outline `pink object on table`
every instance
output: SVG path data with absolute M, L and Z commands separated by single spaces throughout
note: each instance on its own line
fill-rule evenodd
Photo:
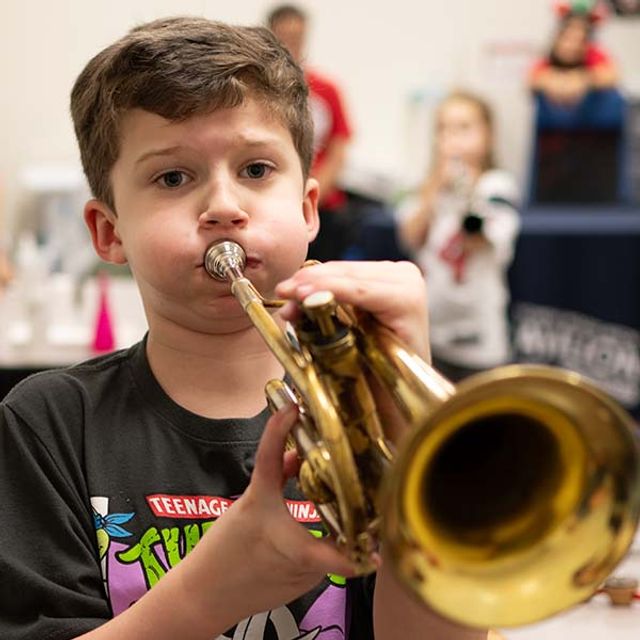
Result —
M 115 341 L 109 306 L 108 293 L 108 276 L 104 273 L 99 273 L 98 278 L 99 296 L 94 335 L 92 346 L 93 351 L 98 352 L 107 352 L 113 350 L 115 346 Z

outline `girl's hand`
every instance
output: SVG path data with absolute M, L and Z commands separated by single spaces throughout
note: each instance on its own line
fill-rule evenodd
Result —
M 390 329 L 422 358 L 427 360 L 430 356 L 428 333 L 428 313 L 425 281 L 419 269 L 410 262 L 375 261 L 371 262 L 345 261 L 334 261 L 300 269 L 293 277 L 276 286 L 276 296 L 299 302 L 311 293 L 322 290 L 330 290 L 338 302 L 349 304 L 373 314 L 380 323 Z M 281 311 L 286 319 L 291 319 L 295 312 L 295 305 L 290 305 Z
M 440 188 L 452 191 L 463 196 L 467 196 L 471 191 L 482 171 L 479 161 L 465 156 L 464 154 L 459 152 L 441 156 L 438 162 L 438 171 Z

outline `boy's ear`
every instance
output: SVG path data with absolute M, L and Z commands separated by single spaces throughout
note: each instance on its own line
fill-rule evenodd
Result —
M 318 210 L 319 192 L 319 184 L 317 180 L 313 178 L 308 178 L 305 185 L 304 195 L 302 204 L 303 208 L 303 214 L 306 224 L 308 232 L 308 238 L 309 242 L 313 241 L 317 235 L 320 223 Z
M 99 257 L 104 261 L 116 264 L 125 264 L 127 260 L 118 230 L 118 218 L 114 211 L 105 203 L 96 199 L 92 199 L 87 202 L 84 209 L 84 216 L 85 222 L 90 232 L 94 248 Z

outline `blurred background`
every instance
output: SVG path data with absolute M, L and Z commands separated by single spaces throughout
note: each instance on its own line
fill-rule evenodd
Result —
M 534 58 L 546 51 L 557 18 L 549 0 L 514 3 L 507 0 L 459 0 L 455 2 L 401 0 L 386 4 L 318 0 L 299 2 L 310 14 L 308 57 L 313 64 L 328 72 L 341 86 L 354 124 L 355 134 L 348 161 L 355 171 L 375 171 L 390 179 L 406 181 L 421 174 L 429 145 L 419 144 L 429 131 L 419 119 L 420 105 L 435 103 L 450 87 L 463 86 L 478 89 L 491 99 L 499 120 L 498 154 L 502 163 L 524 180 L 531 140 L 531 101 L 525 86 L 526 71 Z M 5 220 L 9 222 L 20 194 L 19 172 L 35 163 L 78 163 L 78 159 L 68 110 L 69 94 L 74 80 L 89 58 L 138 23 L 165 15 L 196 14 L 241 24 L 263 23 L 268 10 L 277 3 L 260 0 L 227 1 L 189 0 L 113 0 L 108 3 L 61 0 L 55 1 L 6 2 L 1 28 L 0 69 L 3 80 L 1 115 L 3 143 L 0 152 Z M 610 18 L 602 27 L 598 37 L 618 61 L 626 90 L 640 95 L 640 27 L 637 19 Z
M 633 2 L 607 3 L 608 14 L 597 26 L 596 40 L 615 62 L 620 78 L 614 110 L 594 125 L 599 133 L 571 147 L 575 121 L 550 122 L 527 83 L 534 62 L 547 54 L 558 22 L 558 7 L 547 0 L 514 3 L 508 0 L 460 0 L 455 2 L 401 0 L 391 3 L 362 3 L 339 0 L 299 0 L 309 19 L 306 62 L 328 74 L 341 90 L 352 131 L 338 184 L 348 195 L 353 222 L 353 245 L 345 257 L 412 258 L 395 238 L 395 206 L 422 181 L 431 161 L 437 106 L 451 90 L 462 88 L 479 94 L 491 104 L 495 119 L 495 148 L 498 165 L 513 175 L 520 189 L 520 231 L 508 274 L 510 335 L 513 360 L 558 364 L 586 373 L 636 413 L 640 404 L 640 99 L 640 17 Z M 240 24 L 262 24 L 275 3 L 258 0 L 150 0 L 97 2 L 32 0 L 5 3 L 1 25 L 0 54 L 2 144 L 0 148 L 0 241 L 6 260 L 7 285 L 0 299 L 0 398 L 11 384 L 31 370 L 73 362 L 92 352 L 124 346 L 142 337 L 146 323 L 132 282 L 125 271 L 103 269 L 94 259 L 82 221 L 82 206 L 87 195 L 69 114 L 69 95 L 74 79 L 92 56 L 137 24 L 167 15 L 193 14 Z M 561 173 L 580 176 L 571 188 L 553 187 L 553 180 Z M 556 161 L 570 146 L 572 155 L 563 169 Z
M 515 117 L 504 118 L 505 136 L 505 161 L 524 169 L 527 133 L 521 123 L 527 121 L 529 104 L 522 80 L 526 59 L 545 45 L 555 18 L 546 0 L 521 4 L 516 13 L 508 0 L 467 1 L 450 3 L 404 1 L 378 6 L 328 0 L 299 3 L 311 12 L 314 22 L 309 33 L 309 59 L 332 74 L 341 85 L 358 130 L 350 154 L 350 164 L 394 177 L 420 171 L 407 156 L 417 137 L 410 133 L 415 106 L 458 83 L 491 84 L 502 112 Z M 20 194 L 16 181 L 21 168 L 35 162 L 78 162 L 68 109 L 68 97 L 73 81 L 88 59 L 133 25 L 163 15 L 192 13 L 243 24 L 260 23 L 273 3 L 256 0 L 237 2 L 140 0 L 134 3 L 117 0 L 109 4 L 62 0 L 58 2 L 10 3 L 3 24 L 1 67 L 4 86 L 2 106 L 3 138 L 0 160 L 5 190 L 5 210 L 11 210 Z M 640 43 L 627 24 L 616 25 L 611 37 L 627 55 L 630 75 L 634 60 L 640 60 Z M 507 59 L 496 59 L 496 49 L 506 49 Z M 512 67 L 509 75 L 496 68 L 507 62 Z
M 640 418 L 640 0 L 553 2 L 549 0 L 400 0 L 384 3 L 351 2 L 344 0 L 296 0 L 308 19 L 303 64 L 323 73 L 337 86 L 344 106 L 344 155 L 334 185 L 344 194 L 338 235 L 347 241 L 332 258 L 411 259 L 422 267 L 431 290 L 431 311 L 444 318 L 441 334 L 433 317 L 432 347 L 438 356 L 440 334 L 460 348 L 443 352 L 442 364 L 460 376 L 490 366 L 489 360 L 466 361 L 486 328 L 506 328 L 506 343 L 492 349 L 502 362 L 545 363 L 581 372 Z M 74 80 L 91 57 L 138 24 L 164 16 L 190 14 L 246 25 L 262 25 L 277 3 L 264 0 L 56 0 L 9 1 L 4 3 L 0 28 L 0 128 L 0 400 L 16 382 L 39 370 L 66 365 L 137 342 L 147 330 L 144 313 L 129 271 L 98 263 L 82 220 L 82 208 L 88 196 L 69 113 L 69 96 Z M 490 143 L 485 144 L 503 173 L 470 184 L 464 170 L 434 187 L 445 122 L 442 106 L 452 91 L 466 91 L 467 118 L 477 117 L 481 98 L 493 116 Z M 598 594 L 589 604 L 531 629 L 509 633 L 509 639 L 637 637 L 637 605 L 615 610 Z M 577 68 L 597 67 L 606 58 L 615 66 L 615 82 L 604 87 L 592 87 L 576 100 L 550 99 L 533 81 L 532 69 L 554 67 L 567 74 L 566 90 Z M 603 12 L 592 19 L 590 62 L 565 60 L 550 54 L 568 11 L 590 15 L 597 10 Z M 462 222 L 442 246 L 429 247 L 428 229 L 422 228 L 415 243 L 402 238 L 402 221 L 422 211 Z M 502 237 L 503 255 L 480 266 L 471 255 L 497 246 Z M 638 576 L 638 553 L 621 570 Z M 433 258 L 441 259 L 443 279 L 434 280 Z M 491 228 L 493 216 L 509 229 L 502 235 Z M 448 329 L 464 309 L 458 336 Z M 447 195 L 450 208 L 440 211 L 437 197 Z M 487 315 L 488 300 L 498 301 Z

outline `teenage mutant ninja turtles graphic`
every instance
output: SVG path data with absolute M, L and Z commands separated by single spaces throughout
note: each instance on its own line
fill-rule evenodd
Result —
M 138 599 L 191 550 L 210 526 L 214 525 L 216 520 L 168 527 L 150 526 L 140 534 L 135 528 L 136 516 L 135 511 L 108 513 L 109 498 L 96 497 L 91 500 L 98 543 L 98 551 L 104 583 L 115 616 L 130 606 Z M 247 618 L 215 640 L 344 640 L 346 636 L 346 581 L 338 576 L 328 576 L 327 585 L 318 592 L 298 624 L 292 610 L 285 606 Z M 311 531 L 316 536 L 323 535 L 317 531 Z

